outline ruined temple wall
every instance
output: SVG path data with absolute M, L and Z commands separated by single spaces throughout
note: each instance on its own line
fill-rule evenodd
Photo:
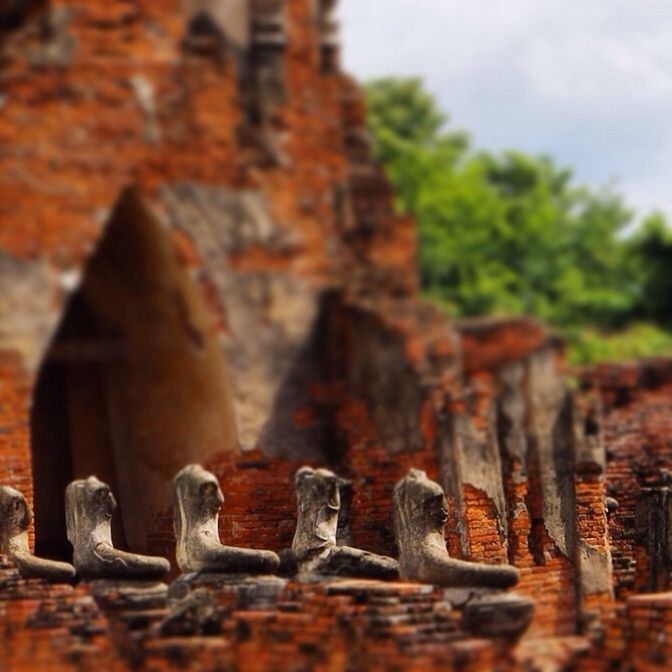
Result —
M 105 232 L 108 220 L 123 191 L 131 186 L 166 229 L 180 263 L 200 287 L 227 358 L 232 361 L 240 446 L 254 448 L 287 376 L 318 317 L 321 292 L 353 282 L 364 287 L 375 277 L 377 292 L 409 292 L 415 285 L 412 223 L 393 217 L 390 187 L 364 151 L 353 150 L 359 164 L 351 173 L 345 145 L 366 147 L 361 96 L 336 68 L 325 68 L 325 39 L 318 3 L 294 0 L 277 4 L 275 15 L 251 16 L 247 42 L 210 19 L 194 21 L 186 2 L 52 2 L 3 38 L 0 77 L 3 95 L 0 141 L 7 149 L 0 158 L 0 237 L 3 322 L 0 350 L 12 365 L 3 379 L 2 392 L 12 399 L 12 414 L 2 433 L 3 458 L 13 464 L 2 471 L 2 477 L 30 494 L 28 429 L 31 391 L 42 357 L 72 291 L 79 286 L 89 257 Z M 364 203 L 353 204 L 353 186 L 363 182 L 375 188 Z M 357 217 L 368 208 L 376 215 L 359 225 Z M 268 452 L 282 452 L 282 446 L 268 445 Z
M 614 607 L 614 611 L 605 618 L 603 635 L 592 642 L 591 648 L 578 659 L 573 668 L 580 672 L 595 672 L 605 670 L 641 670 L 662 671 L 669 668 L 672 651 L 670 636 L 672 632 L 672 601 L 670 593 L 658 593 L 631 596 Z
M 602 422 L 602 400 L 594 391 L 575 389 L 573 395 L 573 419 L 576 448 L 574 452 L 574 488 L 576 495 L 576 510 L 577 544 L 575 554 L 578 576 L 577 588 L 582 606 L 580 625 L 581 632 L 589 633 L 594 625 L 612 611 L 614 603 L 612 546 L 609 537 L 609 524 L 607 498 L 606 450 Z
M 0 138 L 12 149 L 0 158 L 1 278 L 13 317 L 0 333 L 4 402 L 0 439 L 0 477 L 31 494 L 28 418 L 32 388 L 41 357 L 71 292 L 76 288 L 123 192 L 162 228 L 179 265 L 199 290 L 231 377 L 240 452 L 209 449 L 201 460 L 219 476 L 227 501 L 220 523 L 226 544 L 279 549 L 290 545 L 294 524 L 293 472 L 303 463 L 328 465 L 354 481 L 349 530 L 356 546 L 394 555 L 391 515 L 391 489 L 410 467 L 423 468 L 444 486 L 449 500 L 448 548 L 455 557 L 492 562 L 512 561 L 523 570 L 521 590 L 538 600 L 537 633 L 572 633 L 579 618 L 577 539 L 599 547 L 604 529 L 589 522 L 599 510 L 603 482 L 574 476 L 570 417 L 557 424 L 567 400 L 559 354 L 543 328 L 526 321 L 454 326 L 418 301 L 414 226 L 394 212 L 391 186 L 371 159 L 362 97 L 354 84 L 325 62 L 324 38 L 312 1 L 287 0 L 280 11 L 252 20 L 245 40 L 210 20 L 192 21 L 181 3 L 169 2 L 58 2 L 6 39 L 0 77 L 5 97 Z M 145 544 L 156 553 L 173 554 L 172 518 L 167 488 Z
M 464 324 L 461 330 L 467 390 L 476 398 L 467 406 L 472 432 L 480 430 L 498 459 L 484 457 L 481 462 L 490 465 L 490 472 L 481 471 L 479 488 L 472 480 L 480 474 L 467 459 L 464 468 L 465 510 L 473 559 L 495 561 L 498 552 L 504 551 L 504 558 L 521 570 L 520 592 L 536 599 L 536 613 L 531 630 L 536 633 L 570 634 L 576 631 L 580 607 L 576 589 L 577 571 L 574 555 L 575 520 L 574 515 L 575 496 L 571 474 L 564 465 L 566 460 L 572 461 L 573 442 L 562 442 L 557 428 L 567 422 L 563 417 L 563 399 L 566 392 L 560 349 L 541 325 L 528 320 L 496 321 L 483 320 Z M 563 457 L 559 465 L 554 457 L 557 453 Z
M 581 383 L 584 388 L 601 399 L 602 407 L 601 420 L 603 439 L 606 449 L 606 492 L 619 504 L 609 515 L 608 528 L 613 561 L 614 587 L 617 597 L 622 599 L 634 593 L 669 589 L 670 555 L 668 551 L 668 477 L 672 452 L 670 445 L 670 407 L 672 371 L 669 360 L 654 360 L 634 364 L 602 365 L 584 373 Z
M 45 258 L 60 268 L 78 268 L 100 234 L 102 214 L 114 204 L 122 187 L 136 182 L 151 196 L 161 184 L 187 182 L 256 189 L 266 192 L 273 219 L 298 232 L 303 251 L 315 269 L 333 264 L 325 255 L 329 236 L 324 235 L 333 225 L 332 188 L 346 179 L 342 148 L 340 76 L 321 73 L 313 2 L 295 0 L 282 4 L 277 31 L 271 38 L 279 40 L 275 86 L 281 90 L 283 101 L 263 109 L 273 132 L 259 129 L 258 109 L 250 121 L 249 89 L 255 89 L 256 99 L 272 95 L 255 79 L 254 64 L 242 69 L 241 63 L 265 47 L 254 42 L 237 46 L 226 34 L 226 26 L 194 27 L 183 2 L 59 2 L 4 40 L 2 134 L 7 146 L 13 148 L 6 158 L 3 188 L 14 195 L 1 232 L 2 250 L 19 258 Z M 269 134 L 279 143 L 269 150 Z

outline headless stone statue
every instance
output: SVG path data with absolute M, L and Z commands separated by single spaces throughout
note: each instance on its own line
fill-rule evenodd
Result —
M 74 564 L 78 574 L 85 579 L 146 580 L 159 580 L 170 570 L 170 563 L 165 558 L 145 556 L 126 552 L 114 548 L 111 533 L 111 519 L 117 505 L 109 486 L 99 480 L 94 475 L 86 479 L 76 480 L 69 484 L 66 490 L 66 513 L 67 535 L 74 550 Z
M 320 574 L 367 578 L 390 579 L 398 578 L 398 565 L 396 560 L 350 547 L 337 545 L 338 519 L 341 505 L 340 494 L 341 480 L 329 470 L 304 467 L 295 474 L 295 483 L 298 503 L 297 526 L 292 545 L 292 550 L 302 574 Z
M 518 571 L 510 565 L 490 565 L 453 559 L 448 554 L 444 534 L 444 528 L 447 518 L 445 494 L 441 486 L 429 479 L 423 471 L 411 469 L 405 478 L 397 483 L 394 490 L 394 527 L 399 553 L 400 574 L 404 578 L 454 588 L 482 587 L 487 588 L 509 588 L 519 581 Z
M 199 465 L 189 465 L 180 471 L 173 480 L 174 499 L 173 503 L 174 519 L 174 530 L 177 544 L 176 551 L 177 562 L 181 572 L 201 572 L 247 574 L 273 574 L 278 568 L 280 560 L 276 553 L 266 550 L 243 549 L 224 545 L 220 542 L 218 527 L 219 512 L 225 500 L 216 477 Z
M 32 515 L 23 495 L 19 491 L 3 485 L 0 489 L 0 552 L 8 556 L 14 564 L 23 578 L 35 578 L 42 579 L 52 582 L 71 582 L 75 576 L 75 571 L 71 564 L 35 557 L 29 550 L 28 531 L 32 519 Z

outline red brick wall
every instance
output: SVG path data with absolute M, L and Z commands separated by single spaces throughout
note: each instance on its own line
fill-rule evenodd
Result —
M 672 662 L 672 646 L 669 635 L 672 630 L 672 594 L 668 593 L 632 596 L 624 603 L 618 606 L 613 615 L 606 619 L 603 638 L 597 641 L 589 652 L 575 668 L 581 672 L 594 672 L 600 670 L 668 670 Z
M 0 474 L 2 474 L 2 483 L 10 486 L 30 495 L 32 488 L 32 481 L 30 457 L 26 450 L 29 440 L 28 432 L 29 400 L 29 392 L 32 381 L 22 368 L 18 356 L 0 352 Z
M 533 448 L 536 439 L 532 436 L 529 421 L 533 400 L 530 395 L 531 358 L 549 347 L 549 336 L 541 325 L 530 320 L 492 321 L 483 320 L 466 323 L 461 329 L 466 384 L 475 390 L 477 401 L 472 410 L 472 422 L 477 428 L 487 422 L 487 409 L 491 409 L 490 424 L 497 415 L 492 411 L 497 405 L 504 386 L 502 377 L 508 367 L 516 365 L 524 367 L 519 384 L 524 409 L 521 428 L 525 445 L 522 455 L 507 454 L 495 427 L 490 427 L 491 441 L 500 441 L 502 468 L 502 481 L 507 513 L 506 542 L 508 546 L 508 560 L 521 570 L 521 581 L 516 590 L 535 599 L 536 609 L 531 634 L 572 634 L 577 628 L 578 606 L 576 587 L 577 576 L 574 558 L 563 554 L 548 533 L 543 511 L 539 457 Z M 496 525 L 494 501 L 474 490 L 466 492 L 465 503 L 470 539 L 474 560 L 498 561 L 502 548 Z M 563 386 L 561 358 L 557 354 L 557 385 Z
M 666 486 L 666 473 L 672 458 L 672 446 L 669 439 L 672 428 L 670 420 L 670 400 L 672 396 L 672 369 L 669 361 L 653 361 L 629 365 L 604 365 L 586 373 L 583 379 L 584 388 L 599 392 L 604 406 L 602 423 L 607 455 L 606 486 L 608 495 L 618 500 L 618 508 L 609 516 L 609 533 L 614 569 L 614 584 L 617 597 L 623 598 L 633 593 L 649 589 L 649 573 L 650 553 L 640 537 L 643 530 L 638 533 L 637 508 L 643 497 L 643 488 Z
M 337 339 L 335 347 L 336 376 L 322 393 L 332 409 L 335 434 L 339 437 L 336 451 L 325 464 L 354 483 L 349 522 L 354 544 L 361 548 L 383 554 L 396 555 L 392 526 L 392 493 L 394 485 L 412 467 L 426 470 L 430 477 L 441 482 L 448 466 L 442 463 L 439 436 L 441 430 L 436 411 L 441 408 L 429 392 L 419 409 L 422 443 L 420 447 L 392 453 L 385 446 L 365 398 L 357 396 L 361 391 L 347 386 L 347 372 L 356 358 L 356 347 L 343 350 L 340 345 L 357 341 Z M 535 599 L 536 613 L 531 632 L 538 635 L 571 634 L 577 629 L 580 608 L 576 585 L 578 578 L 574 559 L 563 555 L 547 532 L 544 524 L 538 466 L 528 462 L 524 479 L 509 469 L 503 483 L 509 520 L 505 532 L 508 549 L 508 560 L 521 569 L 521 583 L 517 590 Z M 225 544 L 279 550 L 291 546 L 295 522 L 295 499 L 292 476 L 303 462 L 270 458 L 256 451 L 248 454 L 218 456 L 208 465 L 219 477 L 226 500 L 221 516 L 220 529 Z M 507 561 L 498 526 L 495 504 L 485 493 L 465 483 L 460 493 L 461 501 L 451 500 L 450 519 L 446 531 L 449 550 L 454 557 L 496 563 Z M 599 546 L 604 515 L 594 517 L 602 500 L 601 484 L 581 483 L 577 489 L 578 534 L 585 541 Z M 479 376 L 482 397 L 469 421 L 477 428 L 485 422 L 487 406 L 495 403 L 497 391 L 495 371 Z M 172 553 L 171 515 L 167 511 L 152 538 L 152 546 L 165 554 Z M 336 309 L 332 327 L 336 336 L 355 326 L 348 319 L 359 319 L 359 314 L 341 306 Z M 400 337 L 394 326 L 393 311 L 388 311 L 386 329 Z M 414 333 L 408 321 L 401 342 L 412 342 Z M 580 607 L 591 610 L 605 599 L 601 597 Z M 465 407 L 451 405 L 450 409 L 465 412 Z M 466 537 L 468 547 L 463 547 L 461 529 Z
M 519 363 L 530 376 L 530 359 L 552 345 L 546 330 L 528 320 L 469 324 L 457 330 L 417 300 L 416 245 L 413 222 L 395 213 L 390 185 L 370 159 L 362 97 L 352 80 L 321 70 L 318 32 L 310 0 L 285 1 L 286 44 L 279 56 L 286 102 L 273 106 L 265 130 L 246 122 L 243 95 L 232 51 L 198 52 L 183 46 L 187 22 L 183 3 L 174 0 L 52 2 L 52 43 L 45 49 L 45 32 L 34 23 L 6 37 L 0 76 L 4 99 L 0 128 L 0 200 L 0 250 L 9 257 L 49 268 L 56 287 L 61 271 L 81 270 L 103 232 L 105 220 L 124 188 L 133 185 L 148 203 L 165 215 L 165 203 L 157 195 L 162 187 L 187 183 L 261 192 L 277 228 L 293 242 L 283 251 L 254 244 L 231 253 L 227 259 L 207 259 L 187 226 L 170 234 L 178 257 L 200 285 L 220 336 L 230 336 L 226 300 L 213 278 L 225 261 L 236 273 L 277 272 L 300 278 L 319 293 L 336 290 L 340 303 L 332 314 L 324 357 L 328 381 L 312 379 L 306 397 L 316 402 L 299 409 L 294 424 L 311 423 L 316 412 L 330 425 L 331 445 L 315 447 L 321 461 L 355 482 L 350 523 L 355 545 L 377 552 L 395 553 L 391 527 L 391 489 L 410 467 L 423 468 L 450 491 L 451 517 L 447 530 L 448 547 L 453 556 L 491 562 L 511 561 L 522 569 L 521 591 L 538 599 L 535 633 L 572 633 L 577 620 L 576 560 L 562 555 L 544 525 L 539 460 L 502 455 L 501 481 L 505 526 L 499 504 L 485 489 L 458 479 L 448 417 L 458 415 L 476 443 L 498 452 L 496 419 L 504 369 Z M 631 538 L 631 521 L 639 480 L 632 478 L 642 459 L 642 436 L 646 437 L 651 483 L 668 459 L 665 386 L 634 392 L 625 372 L 599 386 L 606 400 L 605 438 L 612 457 L 606 481 L 622 505 L 610 524 L 619 590 L 626 592 L 641 584 L 645 559 Z M 279 549 L 292 543 L 295 504 L 291 476 L 303 461 L 268 457 L 257 452 L 215 455 L 208 465 L 219 475 L 226 500 L 220 527 L 225 544 Z M 0 355 L 0 478 L 31 494 L 28 408 L 38 361 L 23 361 L 13 352 Z M 409 437 L 395 443 L 386 424 L 400 418 L 385 415 L 379 392 L 359 377 L 372 345 L 360 331 L 364 320 L 396 357 L 398 377 L 387 386 L 412 395 L 400 427 Z M 603 480 L 583 475 L 575 479 L 577 537 L 600 549 L 604 543 Z M 172 554 L 172 517 L 164 511 L 150 537 L 154 551 Z M 144 85 L 152 88 L 154 111 L 144 109 L 133 90 Z M 48 337 L 28 331 L 19 333 L 43 351 Z M 63 307 L 65 296 L 53 308 L 54 326 Z M 558 386 L 561 382 L 561 353 L 557 353 Z M 375 372 L 384 380 L 386 364 Z
M 38 13 L 27 25 L 3 38 L 3 58 L 0 77 L 3 93 L 0 144 L 7 149 L 0 158 L 0 250 L 11 258 L 30 261 L 55 271 L 51 282 L 59 282 L 58 271 L 81 269 L 101 236 L 105 220 L 125 186 L 133 185 L 160 211 L 163 207 L 154 197 L 162 185 L 187 182 L 261 191 L 273 219 L 298 242 L 286 254 L 250 247 L 231 256 L 232 268 L 248 272 L 274 269 L 304 277 L 319 289 L 351 282 L 349 265 L 355 256 L 345 232 L 356 228 L 354 217 L 362 214 L 360 205 L 353 209 L 350 188 L 358 179 L 349 175 L 344 135 L 363 124 L 361 96 L 343 75 L 322 73 L 313 4 L 308 0 L 292 0 L 283 4 L 286 45 L 281 54 L 285 103 L 273 110 L 272 128 L 281 149 L 281 164 L 269 160 L 260 129 L 246 126 L 235 53 L 231 50 L 216 54 L 197 53 L 182 46 L 188 24 L 185 3 L 175 0 L 128 3 L 122 0 L 59 1 L 51 2 L 52 12 Z M 366 240 L 366 255 L 358 262 L 363 270 L 377 276 L 376 291 L 382 293 L 392 277 L 395 291 L 408 291 L 415 283 L 413 228 L 408 220 L 398 220 L 393 213 L 389 185 L 369 161 L 365 167 L 374 177 L 376 218 Z M 187 234 L 175 235 L 176 250 L 183 262 L 193 268 L 223 332 L 227 325 L 205 261 L 197 258 Z M 12 430 L 12 459 L 21 459 L 23 471 L 30 465 L 26 414 L 11 412 L 4 434 Z M 133 90 L 139 83 L 153 90 L 153 114 L 143 109 Z M 35 377 L 36 360 L 13 364 L 18 381 Z M 47 347 L 44 333 L 21 334 L 40 351 Z M 29 403 L 29 388 L 21 382 L 15 404 L 25 408 Z M 54 328 L 67 296 L 51 307 Z M 30 496 L 30 482 L 24 476 L 18 483 Z M 8 468 L 0 471 L 0 479 L 13 479 Z M 339 204 L 335 194 L 342 193 L 346 205 Z M 23 328 L 17 315 L 16 330 Z

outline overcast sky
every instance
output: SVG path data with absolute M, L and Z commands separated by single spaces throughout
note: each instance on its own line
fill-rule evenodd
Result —
M 614 182 L 641 213 L 657 207 L 672 217 L 672 0 L 340 0 L 345 68 L 361 79 L 385 75 L 420 75 L 449 116 L 453 127 L 468 130 L 476 147 L 493 150 L 510 147 L 553 156 L 560 164 L 573 168 L 578 179 L 597 185 Z

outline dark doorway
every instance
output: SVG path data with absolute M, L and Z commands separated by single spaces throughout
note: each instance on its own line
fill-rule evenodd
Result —
M 170 507 L 170 483 L 175 473 L 188 462 L 206 461 L 212 454 L 236 449 L 236 434 L 228 376 L 211 316 L 204 304 L 197 286 L 176 258 L 169 236 L 135 194 L 126 193 L 115 208 L 98 248 L 88 263 L 80 286 L 70 299 L 57 332 L 44 359 L 35 391 L 31 418 L 36 551 L 48 557 L 66 558 L 72 553 L 65 536 L 64 489 L 70 480 L 94 474 L 111 486 L 119 505 L 113 528 L 116 546 L 148 551 L 147 536 Z

